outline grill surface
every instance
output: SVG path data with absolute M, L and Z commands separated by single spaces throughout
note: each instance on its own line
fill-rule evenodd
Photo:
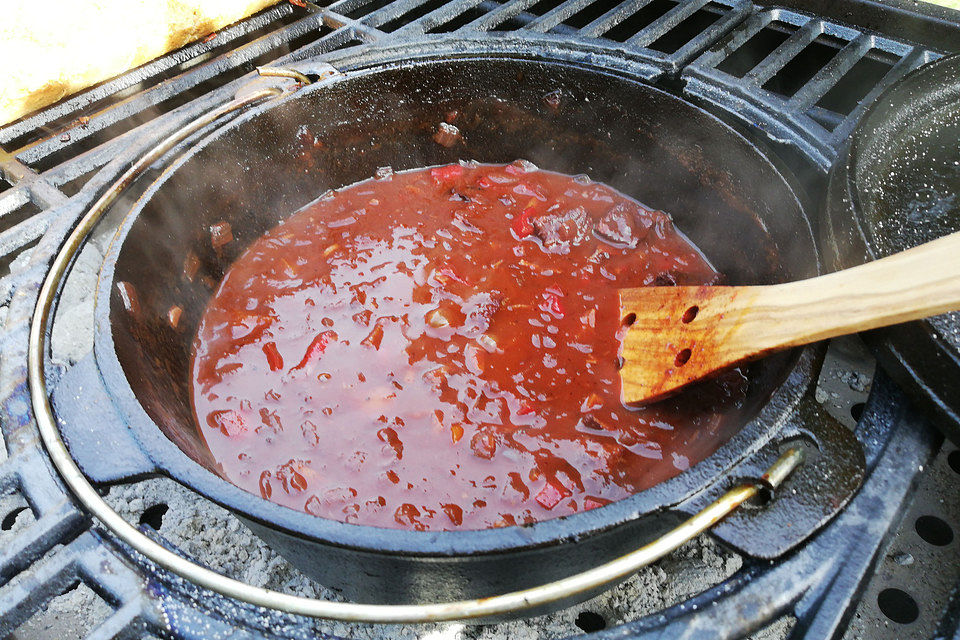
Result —
M 58 246 L 96 192 L 146 143 L 229 98 L 256 67 L 321 55 L 334 65 L 347 47 L 381 47 L 400 40 L 443 38 L 445 33 L 531 40 L 613 54 L 623 69 L 705 105 L 739 128 L 760 136 L 800 176 L 810 194 L 819 194 L 824 172 L 865 107 L 886 86 L 940 52 L 790 10 L 757 6 L 746 0 L 627 0 L 621 3 L 586 0 L 343 0 L 323 9 L 279 5 L 218 33 L 211 41 L 188 46 L 0 130 L 0 418 L 5 445 L 0 454 L 0 637 L 5 637 L 54 601 L 98 602 L 100 618 L 91 628 L 72 629 L 76 637 L 315 637 L 314 623 L 273 612 L 257 611 L 200 591 L 156 571 L 99 529 L 65 493 L 43 451 L 31 420 L 26 384 L 26 348 L 29 319 L 39 284 Z M 923 473 L 939 449 L 939 439 L 881 373 L 866 400 L 864 389 L 872 368 L 834 343 L 818 391 L 826 409 L 854 429 L 866 449 L 869 474 L 859 495 L 832 524 L 787 558 L 774 564 L 747 560 L 724 582 L 662 611 L 598 632 L 596 637 L 732 637 L 770 626 L 764 637 L 829 637 L 853 620 L 848 634 L 926 637 L 933 631 L 955 638 L 960 606 L 946 598 L 957 578 L 952 523 L 960 522 L 956 506 L 931 501 L 957 480 L 960 453 L 948 446 L 933 460 L 937 475 Z M 942 563 L 938 598 L 915 590 L 923 571 Z M 580 615 L 576 626 L 587 631 L 600 629 L 603 621 Z M 83 345 L 61 349 L 67 365 L 84 353 Z M 935 486 L 910 505 L 909 495 L 916 483 Z M 139 517 L 146 527 L 164 515 L 148 509 Z M 910 619 L 910 600 L 919 604 L 916 623 Z M 905 535 L 893 535 L 905 523 Z

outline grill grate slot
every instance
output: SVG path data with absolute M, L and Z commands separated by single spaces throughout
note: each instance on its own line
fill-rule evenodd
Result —
M 42 231 L 34 238 L 21 245 L 17 246 L 0 257 L 0 278 L 17 272 L 26 262 L 29 258 L 32 251 L 39 242 Z
M 829 91 L 816 103 L 819 107 L 839 114 L 846 115 L 850 114 L 863 98 L 881 81 L 897 62 L 896 57 L 876 49 L 872 49 L 862 58 L 845 74 L 838 80 L 836 85 Z
M 87 171 L 76 177 L 58 185 L 59 190 L 69 197 L 76 195 L 82 188 L 90 178 L 92 178 L 100 167 L 98 166 Z
M 525 10 L 526 12 L 535 16 L 541 16 L 561 5 L 563 0 L 540 0 Z
M 9 212 L 0 214 L 0 237 L 37 214 L 41 213 L 41 209 L 31 201 L 28 200 L 22 204 Z
M 793 25 L 775 21 L 760 30 L 721 62 L 717 67 L 721 71 L 736 78 L 742 78 L 775 50 L 785 42 L 796 29 Z
M 6 543 L 8 538 L 12 538 L 20 530 L 25 528 L 36 520 L 36 519 L 25 498 L 18 491 L 0 497 L 0 544 Z
M 820 34 L 798 54 L 785 65 L 771 78 L 763 84 L 762 88 L 780 95 L 788 97 L 795 95 L 802 87 L 810 81 L 819 70 L 826 66 L 848 42 L 837 37 L 825 34 Z
M 612 3 L 602 2 L 595 2 L 588 5 L 562 21 L 561 24 L 577 29 L 585 27 L 593 21 L 600 17 L 605 13 L 612 8 Z M 550 30 L 557 31 L 557 26 Z
M 564 0 L 540 0 L 533 5 L 507 20 L 500 23 L 493 29 L 496 31 L 513 31 L 523 28 L 535 19 L 546 14 L 560 6 Z
M 484 6 L 488 3 L 481 3 L 480 5 L 472 7 L 460 14 L 433 27 L 428 29 L 427 33 L 438 34 L 449 33 L 455 31 L 480 18 L 488 13 L 489 9 Z
M 710 3 L 705 7 L 695 12 L 675 27 L 648 45 L 649 48 L 667 54 L 673 54 L 716 22 L 727 8 L 715 3 Z
M 450 0 L 428 0 L 428 1 L 414 8 L 391 20 L 379 27 L 384 32 L 391 33 L 404 26 L 427 15 L 429 13 L 445 5 Z
M 47 228 L 50 216 L 29 200 L 25 190 L 21 189 L 11 193 L 0 201 L 0 278 L 20 270 L 20 266 L 29 258 L 29 254 Z
M 652 0 L 611 29 L 601 35 L 604 37 L 619 42 L 625 42 L 653 22 L 678 5 L 674 0 Z
M 372 1 L 361 5 L 345 13 L 346 17 L 353 19 L 358 19 L 368 15 L 391 4 L 392 0 L 374 0 Z
M 748 121 L 777 136 L 796 138 L 796 146 L 826 170 L 866 107 L 887 87 L 912 69 L 940 57 L 939 53 L 785 9 L 755 10 L 726 37 L 686 66 L 682 71 L 687 92 L 737 113 L 743 113 L 746 103 L 753 112 Z
M 85 583 L 79 580 L 58 595 L 52 598 L 46 605 L 18 627 L 13 637 L 36 638 L 83 638 L 109 618 L 113 609 Z M 82 611 L 82 615 L 75 615 L 78 610 Z

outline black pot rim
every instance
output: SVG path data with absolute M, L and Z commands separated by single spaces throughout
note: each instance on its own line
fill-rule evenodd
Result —
M 710 456 L 674 477 L 627 498 L 593 510 L 530 524 L 483 530 L 422 532 L 343 523 L 318 517 L 273 503 L 239 488 L 193 461 L 165 436 L 137 400 L 116 353 L 110 321 L 110 296 L 116 274 L 115 269 L 119 250 L 146 203 L 180 167 L 219 136 L 278 106 L 324 89 L 331 82 L 343 82 L 357 76 L 410 65 L 459 59 L 529 60 L 532 56 L 506 39 L 484 42 L 482 51 L 470 51 L 470 40 L 448 41 L 415 58 L 404 55 L 405 46 L 391 48 L 391 58 L 384 60 L 384 50 L 361 52 L 345 62 L 351 67 L 346 75 L 305 87 L 289 96 L 260 105 L 204 136 L 165 170 L 128 212 L 106 255 L 100 275 L 96 298 L 95 357 L 108 392 L 146 454 L 157 464 L 157 471 L 241 516 L 282 532 L 333 546 L 377 553 L 438 558 L 502 553 L 569 542 L 600 533 L 645 515 L 663 512 L 714 483 L 721 474 L 764 445 L 780 425 L 784 416 L 806 392 L 812 372 L 813 347 L 801 349 L 790 373 L 761 408 L 758 414 Z M 646 83 L 635 74 L 591 66 L 587 53 L 579 61 L 541 55 L 536 59 L 543 64 L 572 66 L 630 81 L 690 109 L 694 109 L 748 147 L 754 148 L 759 160 L 768 164 L 772 174 L 782 177 L 786 191 L 794 197 L 797 209 L 806 218 L 801 204 L 775 165 L 745 137 L 701 108 Z M 818 266 L 819 260 L 811 232 L 810 245 Z

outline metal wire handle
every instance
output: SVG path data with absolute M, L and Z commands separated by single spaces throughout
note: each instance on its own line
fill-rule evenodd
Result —
M 47 393 L 44 375 L 44 358 L 49 315 L 57 291 L 72 260 L 96 224 L 121 192 L 152 164 L 185 138 L 226 115 L 282 93 L 279 89 L 265 89 L 237 98 L 181 128 L 156 145 L 127 170 L 96 202 L 80 221 L 56 256 L 41 288 L 31 324 L 28 349 L 28 377 L 32 405 L 41 437 L 54 465 L 69 488 L 101 523 L 127 544 L 164 569 L 200 586 L 246 603 L 311 617 L 370 623 L 411 623 L 459 620 L 508 613 L 535 607 L 590 591 L 624 578 L 669 553 L 706 530 L 762 490 L 776 488 L 803 460 L 803 450 L 789 448 L 768 470 L 760 481 L 741 484 L 666 534 L 628 554 L 578 574 L 536 587 L 486 598 L 429 604 L 387 605 L 337 602 L 291 595 L 250 585 L 198 565 L 155 542 L 126 521 L 106 502 L 84 476 L 61 438 Z

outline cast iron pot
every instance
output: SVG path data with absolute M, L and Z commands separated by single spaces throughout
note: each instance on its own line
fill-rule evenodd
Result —
M 65 439 L 84 472 L 96 482 L 162 474 L 226 507 L 307 575 L 357 601 L 388 603 L 422 602 L 486 596 L 528 587 L 571 575 L 639 547 L 744 477 L 759 476 L 775 456 L 786 428 L 807 393 L 819 351 L 810 348 L 768 358 L 750 367 L 748 399 L 702 463 L 631 498 L 584 513 L 525 526 L 462 532 L 414 532 L 340 523 L 281 507 L 237 488 L 222 477 L 199 435 L 191 410 L 189 376 L 191 342 L 207 301 L 229 263 L 263 232 L 325 191 L 367 178 L 381 165 L 404 169 L 468 159 L 499 163 L 525 158 L 546 169 L 594 177 L 674 216 L 676 223 L 734 283 L 767 283 L 818 275 L 818 260 L 808 219 L 788 182 L 752 143 L 704 111 L 628 75 L 594 68 L 589 55 L 530 56 L 507 40 L 482 43 L 454 42 L 447 48 L 362 52 L 340 62 L 347 75 L 311 85 L 248 112 L 200 139 L 147 190 L 126 217 L 106 257 L 97 294 L 95 356 L 70 370 L 53 397 Z M 818 418 L 802 431 L 822 456 L 793 476 L 783 512 L 756 511 L 722 523 L 728 541 L 764 557 L 776 556 L 804 538 L 844 505 L 859 483 L 862 454 L 849 431 Z M 431 140 L 437 125 L 450 110 L 457 110 L 463 144 L 446 149 Z M 210 226 L 228 221 L 235 239 L 219 254 L 210 247 Z M 184 275 L 189 254 L 199 257 L 201 268 L 192 280 Z M 174 304 L 184 309 L 177 330 L 169 325 L 166 312 Z M 132 312 L 122 301 L 120 282 L 137 292 Z M 543 96 L 560 90 L 560 106 L 553 109 Z
M 843 269 L 904 250 L 960 230 L 960 56 L 950 56 L 924 66 L 905 76 L 880 96 L 865 115 L 831 171 L 823 236 L 827 255 L 833 269 Z M 920 321 L 867 332 L 864 338 L 888 373 L 934 418 L 935 423 L 955 442 L 960 445 L 960 313 L 951 313 Z

